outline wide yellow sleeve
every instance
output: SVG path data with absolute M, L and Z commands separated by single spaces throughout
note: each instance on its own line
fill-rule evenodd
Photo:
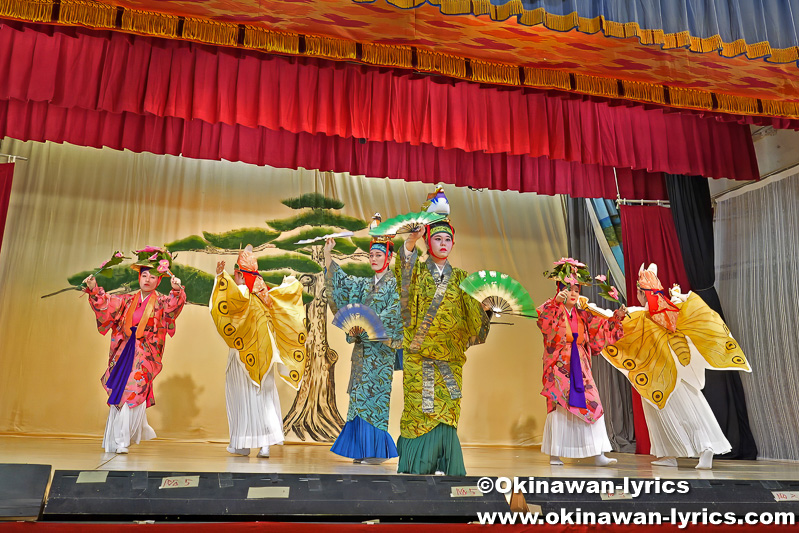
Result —
M 306 315 L 302 299 L 303 289 L 301 283 L 292 276 L 285 278 L 283 284 L 269 291 L 269 295 L 271 299 L 271 317 L 274 325 L 275 339 L 278 348 L 280 359 L 284 366 L 278 366 L 278 372 L 281 378 L 294 388 L 298 389 L 305 372 L 306 364 L 306 348 L 305 344 L 307 335 L 306 320 Z
M 269 318 L 262 302 L 255 296 L 243 294 L 231 277 L 225 272 L 218 278 L 212 293 L 210 304 L 211 314 L 219 334 L 229 347 L 238 350 L 241 362 L 253 383 L 258 387 L 271 366 L 273 351 L 269 330 Z

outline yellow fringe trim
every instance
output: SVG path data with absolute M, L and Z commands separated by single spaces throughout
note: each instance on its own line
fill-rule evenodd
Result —
M 602 96 L 615 97 L 619 97 L 618 81 L 615 79 L 579 74 L 575 74 L 576 89 L 581 92 Z
M 98 2 L 82 0 L 61 0 L 58 20 L 62 23 L 69 24 L 79 24 L 97 28 L 113 28 L 115 25 L 117 10 L 116 6 L 104 4 Z
M 556 15 L 544 12 L 543 25 L 548 28 L 557 31 L 564 32 L 579 26 L 579 16 L 576 11 L 566 15 Z
M 413 68 L 413 51 L 410 46 L 388 45 L 364 43 L 362 46 L 362 60 L 367 63 L 384 66 L 389 66 L 405 68 Z
M 493 14 L 492 19 L 497 20 L 504 20 L 514 16 L 522 15 L 523 17 L 529 13 L 533 16 L 532 14 L 537 14 L 541 17 L 538 23 L 539 25 L 543 19 L 544 8 L 538 8 L 534 10 L 528 11 L 525 10 L 521 0 L 512 0 L 502 5 L 496 6 Z
M 623 24 L 614 21 L 610 21 L 606 19 L 602 15 L 601 19 L 603 23 L 604 34 L 609 37 L 621 38 L 625 37 L 624 28 Z
M 571 86 L 570 77 L 568 73 L 555 70 L 524 67 L 524 85 L 539 87 L 549 87 L 570 90 Z
M 472 10 L 473 14 L 478 16 L 487 14 L 492 15 L 495 11 L 494 7 L 489 0 L 472 0 Z
M 449 76 L 464 78 L 466 77 L 466 62 L 464 58 L 421 49 L 417 49 L 418 69 L 426 71 L 437 72 Z
M 415 8 L 423 4 L 426 0 L 393 0 L 389 3 L 403 9 Z M 357 1 L 368 2 L 372 2 L 375 0 L 355 0 Z
M 52 0 L 0 0 L 0 17 L 6 17 L 20 19 L 35 22 L 50 22 L 54 3 Z
M 774 100 L 761 100 L 764 114 L 776 116 L 793 117 L 799 118 L 799 102 L 794 102 Z
M 726 112 L 750 114 L 756 114 L 759 112 L 757 99 L 754 98 L 722 94 L 716 94 L 718 106 L 718 110 Z
M 441 12 L 446 15 L 456 15 L 466 13 L 471 13 L 472 4 L 470 0 L 448 0 L 441 2 L 440 7 Z
M 602 30 L 603 21 L 601 16 L 591 19 L 580 17 L 578 20 L 578 31 L 585 33 L 591 34 L 596 33 Z
M 244 47 L 265 50 L 271 52 L 294 54 L 299 54 L 299 34 L 275 32 L 256 27 L 245 26 Z
M 169 37 L 177 37 L 177 30 L 179 18 L 176 16 L 158 13 L 135 10 L 126 8 L 123 13 L 122 24 L 122 30 L 129 31 L 149 35 Z
M 799 61 L 799 47 L 795 47 L 787 49 L 772 49 L 770 57 L 766 57 L 766 61 L 776 63 L 789 63 Z
M 471 59 L 470 64 L 472 71 L 471 79 L 476 82 L 489 83 L 496 83 L 512 85 L 520 85 L 519 67 L 511 65 L 489 62 Z
M 236 46 L 238 39 L 238 25 L 233 23 L 218 22 L 209 20 L 186 17 L 184 21 L 182 38 L 212 44 L 228 46 Z
M 666 104 L 665 95 L 665 90 L 662 85 L 636 81 L 622 80 L 622 84 L 624 91 L 624 97 L 626 98 L 657 103 L 662 104 Z
M 712 109 L 713 105 L 712 98 L 712 93 L 706 91 L 673 87 L 669 87 L 670 104 L 682 107 L 689 107 L 707 109 Z
M 747 45 L 743 39 L 739 39 L 731 43 L 722 43 L 721 50 L 720 54 L 724 57 L 734 57 L 746 53 L 747 49 Z
M 325 37 L 309 36 L 305 36 L 305 42 L 306 48 L 305 52 L 307 55 L 324 57 L 338 59 L 356 59 L 356 42 Z

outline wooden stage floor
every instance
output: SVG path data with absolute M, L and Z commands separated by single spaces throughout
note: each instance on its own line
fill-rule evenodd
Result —
M 390 460 L 380 465 L 358 465 L 329 451 L 329 446 L 306 444 L 290 444 L 272 447 L 270 459 L 256 458 L 254 449 L 250 457 L 234 456 L 226 452 L 224 443 L 184 442 L 158 439 L 131 446 L 129 455 L 108 454 L 103 452 L 100 438 L 89 439 L 1 435 L 0 440 L 0 463 L 51 464 L 54 470 L 108 470 L 131 471 L 280 473 L 355 474 L 396 474 L 397 459 Z M 468 476 L 583 477 L 589 478 L 612 477 L 690 479 L 799 480 L 799 463 L 774 461 L 715 461 L 713 471 L 701 471 L 694 469 L 697 459 L 679 459 L 679 468 L 657 467 L 650 464 L 654 457 L 616 453 L 608 454 L 619 461 L 614 467 L 598 468 L 589 460 L 566 460 L 566 466 L 552 467 L 537 447 L 463 447 Z

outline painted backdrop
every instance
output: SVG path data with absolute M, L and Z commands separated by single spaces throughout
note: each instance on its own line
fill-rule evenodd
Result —
M 166 342 L 164 369 L 155 384 L 156 403 L 147 416 L 161 438 L 226 441 L 227 430 L 224 400 L 224 376 L 227 348 L 214 329 L 202 291 L 219 258 L 233 266 L 238 248 L 246 240 L 263 239 L 258 267 L 278 277 L 285 272 L 303 273 L 308 301 L 314 294 L 320 248 L 296 250 L 289 243 L 315 230 L 307 224 L 355 228 L 357 237 L 340 243 L 338 259 L 360 266 L 366 232 L 357 228 L 377 210 L 386 218 L 418 209 L 431 187 L 424 184 L 311 171 L 277 169 L 236 163 L 199 160 L 6 139 L 0 142 L 0 151 L 30 157 L 16 168 L 0 263 L 0 429 L 1 433 L 101 436 L 107 413 L 104 392 L 98 381 L 106 365 L 109 339 L 98 334 L 86 298 L 73 291 L 41 299 L 100 265 L 115 250 L 129 251 L 145 245 L 172 244 L 177 250 L 178 275 L 183 277 L 194 297 L 177 322 L 177 334 Z M 566 236 L 560 198 L 515 193 L 446 187 L 457 237 L 452 263 L 469 271 L 485 268 L 503 271 L 521 281 L 538 304 L 554 292 L 540 274 L 566 252 Z M 538 444 L 547 410 L 540 394 L 542 342 L 534 321 L 501 318 L 514 325 L 496 325 L 485 345 L 470 348 L 464 374 L 464 400 L 459 432 L 463 444 Z M 333 385 L 329 392 L 314 390 L 311 382 L 299 394 L 280 382 L 279 390 L 291 441 L 325 440 L 337 432 L 337 420 L 346 410 L 350 347 L 318 300 L 309 304 L 317 312 L 316 357 L 327 357 L 329 375 L 316 374 Z M 401 375 L 395 375 L 389 431 L 396 436 L 402 404 Z M 334 199 L 319 209 L 285 200 L 312 197 Z

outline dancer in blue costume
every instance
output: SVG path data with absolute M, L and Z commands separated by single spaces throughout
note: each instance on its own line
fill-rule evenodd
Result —
M 389 408 L 393 374 L 397 349 L 401 348 L 403 331 L 400 313 L 400 303 L 394 274 L 388 267 L 393 255 L 393 242 L 387 238 L 376 237 L 370 244 L 369 260 L 375 275 L 371 277 L 358 277 L 345 274 L 331 256 L 335 241 L 329 238 L 325 243 L 326 285 L 330 308 L 334 314 L 341 308 L 349 304 L 357 303 L 371 307 L 382 321 L 389 337 L 388 341 L 370 341 L 361 336 L 353 337 L 347 333 L 347 342 L 354 343 L 351 374 L 348 390 L 350 400 L 346 424 L 330 450 L 336 454 L 353 459 L 355 463 L 379 464 L 389 458 L 397 457 L 397 451 L 394 441 L 388 432 Z

